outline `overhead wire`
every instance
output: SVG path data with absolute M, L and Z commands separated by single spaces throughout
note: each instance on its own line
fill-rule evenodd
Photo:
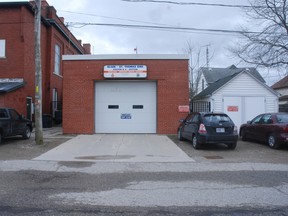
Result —
M 209 3 L 191 2 L 185 2 L 171 1 L 149 0 L 123 0 L 121 1 L 136 3 L 163 3 L 167 4 L 184 5 L 188 5 L 205 6 L 214 6 L 223 7 L 240 8 L 252 8 L 258 7 L 256 8 L 261 8 L 264 6 L 260 6 L 242 5 L 227 4 L 213 3 Z

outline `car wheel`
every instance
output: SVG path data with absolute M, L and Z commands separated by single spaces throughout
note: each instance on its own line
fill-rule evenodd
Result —
M 241 133 L 242 142 L 243 141 L 247 141 L 246 131 L 244 128 Z
M 26 126 L 25 130 L 22 135 L 23 139 L 29 139 L 31 135 L 31 132 L 30 127 Z
M 178 140 L 183 141 L 183 136 L 182 135 L 181 128 L 179 128 L 177 134 L 177 136 Z
M 192 145 L 194 149 L 200 149 L 200 145 L 197 139 L 196 135 L 193 135 L 192 140 Z
M 233 150 L 236 148 L 237 144 L 237 142 L 233 142 L 235 143 L 229 143 L 228 145 L 228 149 Z
M 276 139 L 274 135 L 272 134 L 268 136 L 268 144 L 270 148 L 277 149 L 279 148 L 279 144 Z

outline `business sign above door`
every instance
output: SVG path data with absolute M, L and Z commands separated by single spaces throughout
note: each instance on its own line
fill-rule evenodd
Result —
M 147 78 L 147 66 L 145 65 L 107 65 L 105 66 L 104 67 L 104 77 L 107 78 Z

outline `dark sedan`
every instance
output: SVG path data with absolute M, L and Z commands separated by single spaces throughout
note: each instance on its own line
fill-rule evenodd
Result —
M 178 128 L 178 139 L 181 140 L 186 139 L 192 141 L 192 144 L 195 149 L 199 149 L 203 144 L 222 143 L 227 144 L 229 149 L 235 149 L 237 145 L 238 135 L 237 128 L 229 117 L 229 116 L 223 113 L 191 113 L 183 120 L 179 120 L 182 122 Z
M 253 140 L 262 141 L 268 143 L 269 147 L 274 149 L 278 149 L 281 145 L 288 142 L 288 113 L 265 113 L 255 117 L 252 121 L 248 121 L 247 124 L 241 125 L 240 130 L 240 135 L 243 141 L 249 140 Z

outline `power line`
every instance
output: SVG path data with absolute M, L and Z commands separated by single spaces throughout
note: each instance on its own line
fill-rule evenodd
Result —
M 197 28 L 183 27 L 163 26 L 158 26 L 138 25 L 133 25 L 121 24 L 101 23 L 89 23 L 73 22 L 69 22 L 68 24 L 73 26 L 74 25 L 80 25 L 80 28 L 86 26 L 90 25 L 91 26 L 106 26 L 113 27 L 132 28 L 144 29 L 161 30 L 166 30 L 181 31 L 185 31 L 189 32 L 192 31 L 203 32 L 216 33 L 235 34 L 241 34 L 245 33 L 250 34 L 257 34 L 261 32 L 243 31 L 236 30 L 216 29 L 207 29 Z
M 121 18 L 117 17 L 103 16 L 104 15 L 91 14 L 87 13 L 77 12 L 62 10 L 57 10 L 60 11 L 68 13 L 75 14 L 76 14 L 88 16 L 100 17 L 101 18 L 111 19 L 125 21 L 140 23 L 143 23 L 157 25 L 165 25 L 167 24 L 163 24 L 157 23 L 152 22 L 142 21 L 130 19 Z M 169 25 L 167 25 L 167 26 L 171 26 Z
M 240 5 L 225 4 L 215 3 L 208 3 L 190 2 L 186 2 L 168 1 L 150 0 L 121 0 L 126 2 L 141 3 L 139 2 L 146 3 L 163 3 L 167 4 L 184 5 L 188 5 L 205 6 L 214 6 L 223 7 L 240 8 L 261 8 L 264 6 L 258 6 Z

